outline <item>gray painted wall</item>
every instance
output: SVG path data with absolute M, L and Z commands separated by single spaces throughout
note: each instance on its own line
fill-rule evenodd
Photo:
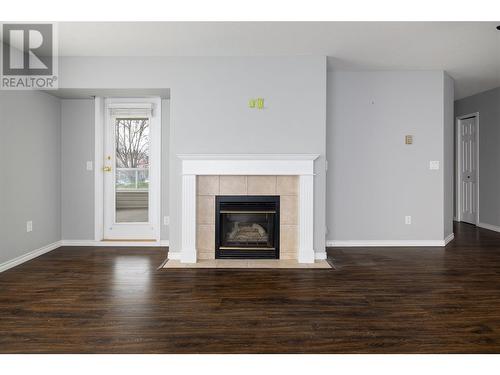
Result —
M 412 71 L 385 72 L 332 72 L 328 78 L 327 155 L 329 162 L 327 204 L 328 240 L 444 240 L 444 178 L 443 167 L 449 174 L 449 165 L 443 162 L 444 152 L 444 73 L 440 71 Z M 440 160 L 441 170 L 429 170 L 430 160 Z M 407 134 L 414 135 L 414 145 L 405 145 L 404 141 Z M 412 225 L 405 225 L 405 215 L 412 215 Z
M 62 124 L 62 224 L 62 240 L 74 240 L 93 239 L 94 235 L 94 171 L 86 171 L 86 162 L 94 160 L 94 101 L 90 99 L 63 99 L 62 104 L 61 120 Z
M 29 252 L 60 240 L 61 236 L 61 141 L 60 100 L 47 94 L 36 92 L 12 92 L 0 91 L 0 158 L 3 162 L 0 183 L 0 264 L 18 257 Z M 29 219 L 33 221 L 33 232 L 26 233 L 26 223 Z
M 322 155 L 316 163 L 315 212 L 315 250 L 323 251 L 325 243 L 325 171 L 326 57 L 186 58 L 96 58 L 73 57 L 60 59 L 60 88 L 171 88 L 171 117 L 169 139 L 169 197 L 170 229 L 169 238 L 172 251 L 180 251 L 181 186 L 180 163 L 176 155 L 182 153 L 317 153 Z M 261 111 L 249 109 L 247 103 L 249 98 L 265 97 L 266 109 Z
M 444 238 L 453 233 L 454 197 L 454 189 L 453 185 L 454 173 L 454 81 L 448 74 L 444 74 L 444 95 L 443 114 L 444 136 L 443 161 L 444 195 Z
M 499 170 L 500 162 L 500 88 L 496 88 L 488 91 L 455 101 L 455 117 L 461 116 L 477 112 L 479 112 L 479 222 L 496 226 L 500 226 L 500 174 Z

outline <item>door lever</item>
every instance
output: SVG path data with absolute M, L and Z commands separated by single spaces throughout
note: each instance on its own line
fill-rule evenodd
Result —
M 110 172 L 112 171 L 112 167 L 110 166 L 104 166 L 103 169 L 104 172 Z

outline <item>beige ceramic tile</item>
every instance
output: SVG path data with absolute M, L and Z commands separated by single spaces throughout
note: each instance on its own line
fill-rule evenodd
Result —
M 296 252 L 298 248 L 298 225 L 280 225 L 280 249 L 283 249 L 283 253 L 289 253 Z
M 313 264 L 303 264 L 299 263 L 295 260 L 216 260 L 206 260 L 200 259 L 195 263 L 182 263 L 178 260 L 170 260 L 165 264 L 163 268 L 230 268 L 275 268 L 316 269 L 331 269 L 330 265 L 325 260 L 317 261 Z
M 247 176 L 247 185 L 248 195 L 276 195 L 276 176 Z
M 220 176 L 220 195 L 247 195 L 247 176 Z
M 216 264 L 214 259 L 210 260 L 199 260 L 195 263 L 187 264 L 189 265 L 185 268 L 215 268 L 216 266 Z
M 186 266 L 186 264 L 185 263 L 181 263 L 180 260 L 174 260 L 170 259 L 163 267 L 164 268 L 185 268 Z
M 296 251 L 292 250 L 293 251 L 288 250 L 284 250 L 280 249 L 280 259 L 287 260 L 296 260 L 297 258 L 297 256 Z
M 298 176 L 277 176 L 277 194 L 282 195 L 298 195 Z
M 298 224 L 298 196 L 280 196 L 280 224 L 294 224 L 294 225 Z
M 278 265 L 279 268 L 304 268 L 304 266 L 303 264 L 299 264 L 296 260 L 281 260 L 280 258 L 280 261 Z
M 331 269 L 331 267 L 327 261 L 325 260 L 317 260 L 313 263 L 307 264 L 308 269 L 309 268 L 322 269 Z
M 205 250 L 205 252 L 211 251 L 215 251 L 215 225 L 211 225 L 199 224 L 197 227 L 197 248 L 201 251 Z
M 197 253 L 197 258 L 201 260 L 208 260 L 215 259 L 215 255 L 214 251 L 210 251 L 198 250 Z
M 274 260 L 260 259 L 258 260 L 248 260 L 248 268 L 278 268 L 279 264 L 279 260 Z
M 219 193 L 219 176 L 198 176 L 197 179 L 197 194 L 200 195 L 218 195 Z
M 200 224 L 215 224 L 215 196 L 211 195 L 207 195 L 205 196 L 197 196 L 197 222 Z
M 216 268 L 247 268 L 248 264 L 248 260 L 228 259 L 217 259 L 216 262 Z

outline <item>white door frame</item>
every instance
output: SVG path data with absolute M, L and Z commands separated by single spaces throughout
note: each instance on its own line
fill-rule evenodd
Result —
M 460 129 L 460 124 L 462 120 L 474 117 L 476 118 L 476 164 L 477 178 L 476 182 L 477 186 L 476 209 L 476 225 L 479 225 L 479 203 L 480 199 L 479 188 L 479 148 L 480 144 L 479 139 L 479 112 L 472 113 L 456 117 L 455 133 L 456 167 L 455 179 L 456 195 L 455 199 L 456 205 L 456 219 L 458 222 L 462 221 L 461 212 L 461 200 L 462 196 L 461 181 L 460 174 L 461 176 L 461 159 L 462 149 L 460 139 L 461 134 Z
M 104 238 L 104 174 L 103 170 L 104 164 L 104 141 L 105 125 L 107 122 L 107 115 L 105 112 L 105 105 L 106 99 L 123 103 L 153 103 L 153 111 L 157 111 L 155 115 L 157 119 L 157 123 L 154 142 L 157 142 L 157 147 L 153 147 L 151 158 L 154 161 L 150 167 L 150 174 L 155 177 L 150 189 L 150 209 L 153 209 L 151 223 L 154 227 L 154 242 L 144 243 L 150 245 L 153 243 L 160 245 L 161 211 L 161 130 L 162 125 L 161 116 L 161 98 L 157 97 L 139 98 L 113 98 L 95 97 L 95 126 L 94 130 L 95 144 L 94 167 L 94 238 L 95 242 L 102 242 Z M 130 240 L 132 245 L 139 245 L 137 241 Z M 123 241 L 119 244 L 127 244 L 127 241 Z

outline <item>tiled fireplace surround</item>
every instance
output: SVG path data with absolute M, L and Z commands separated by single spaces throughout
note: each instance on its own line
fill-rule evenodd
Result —
M 315 255 L 313 246 L 314 202 L 314 161 L 319 155 L 311 154 L 184 154 L 178 156 L 182 162 L 182 245 L 180 253 L 169 253 L 169 259 L 180 259 L 182 263 L 195 263 L 199 259 L 215 259 L 215 195 L 280 195 L 280 259 L 295 259 L 300 263 L 314 263 Z
M 198 259 L 215 259 L 215 195 L 280 195 L 280 259 L 297 259 L 298 239 L 298 176 L 236 176 L 232 175 L 212 176 L 200 176 L 197 179 L 197 241 L 196 246 Z

